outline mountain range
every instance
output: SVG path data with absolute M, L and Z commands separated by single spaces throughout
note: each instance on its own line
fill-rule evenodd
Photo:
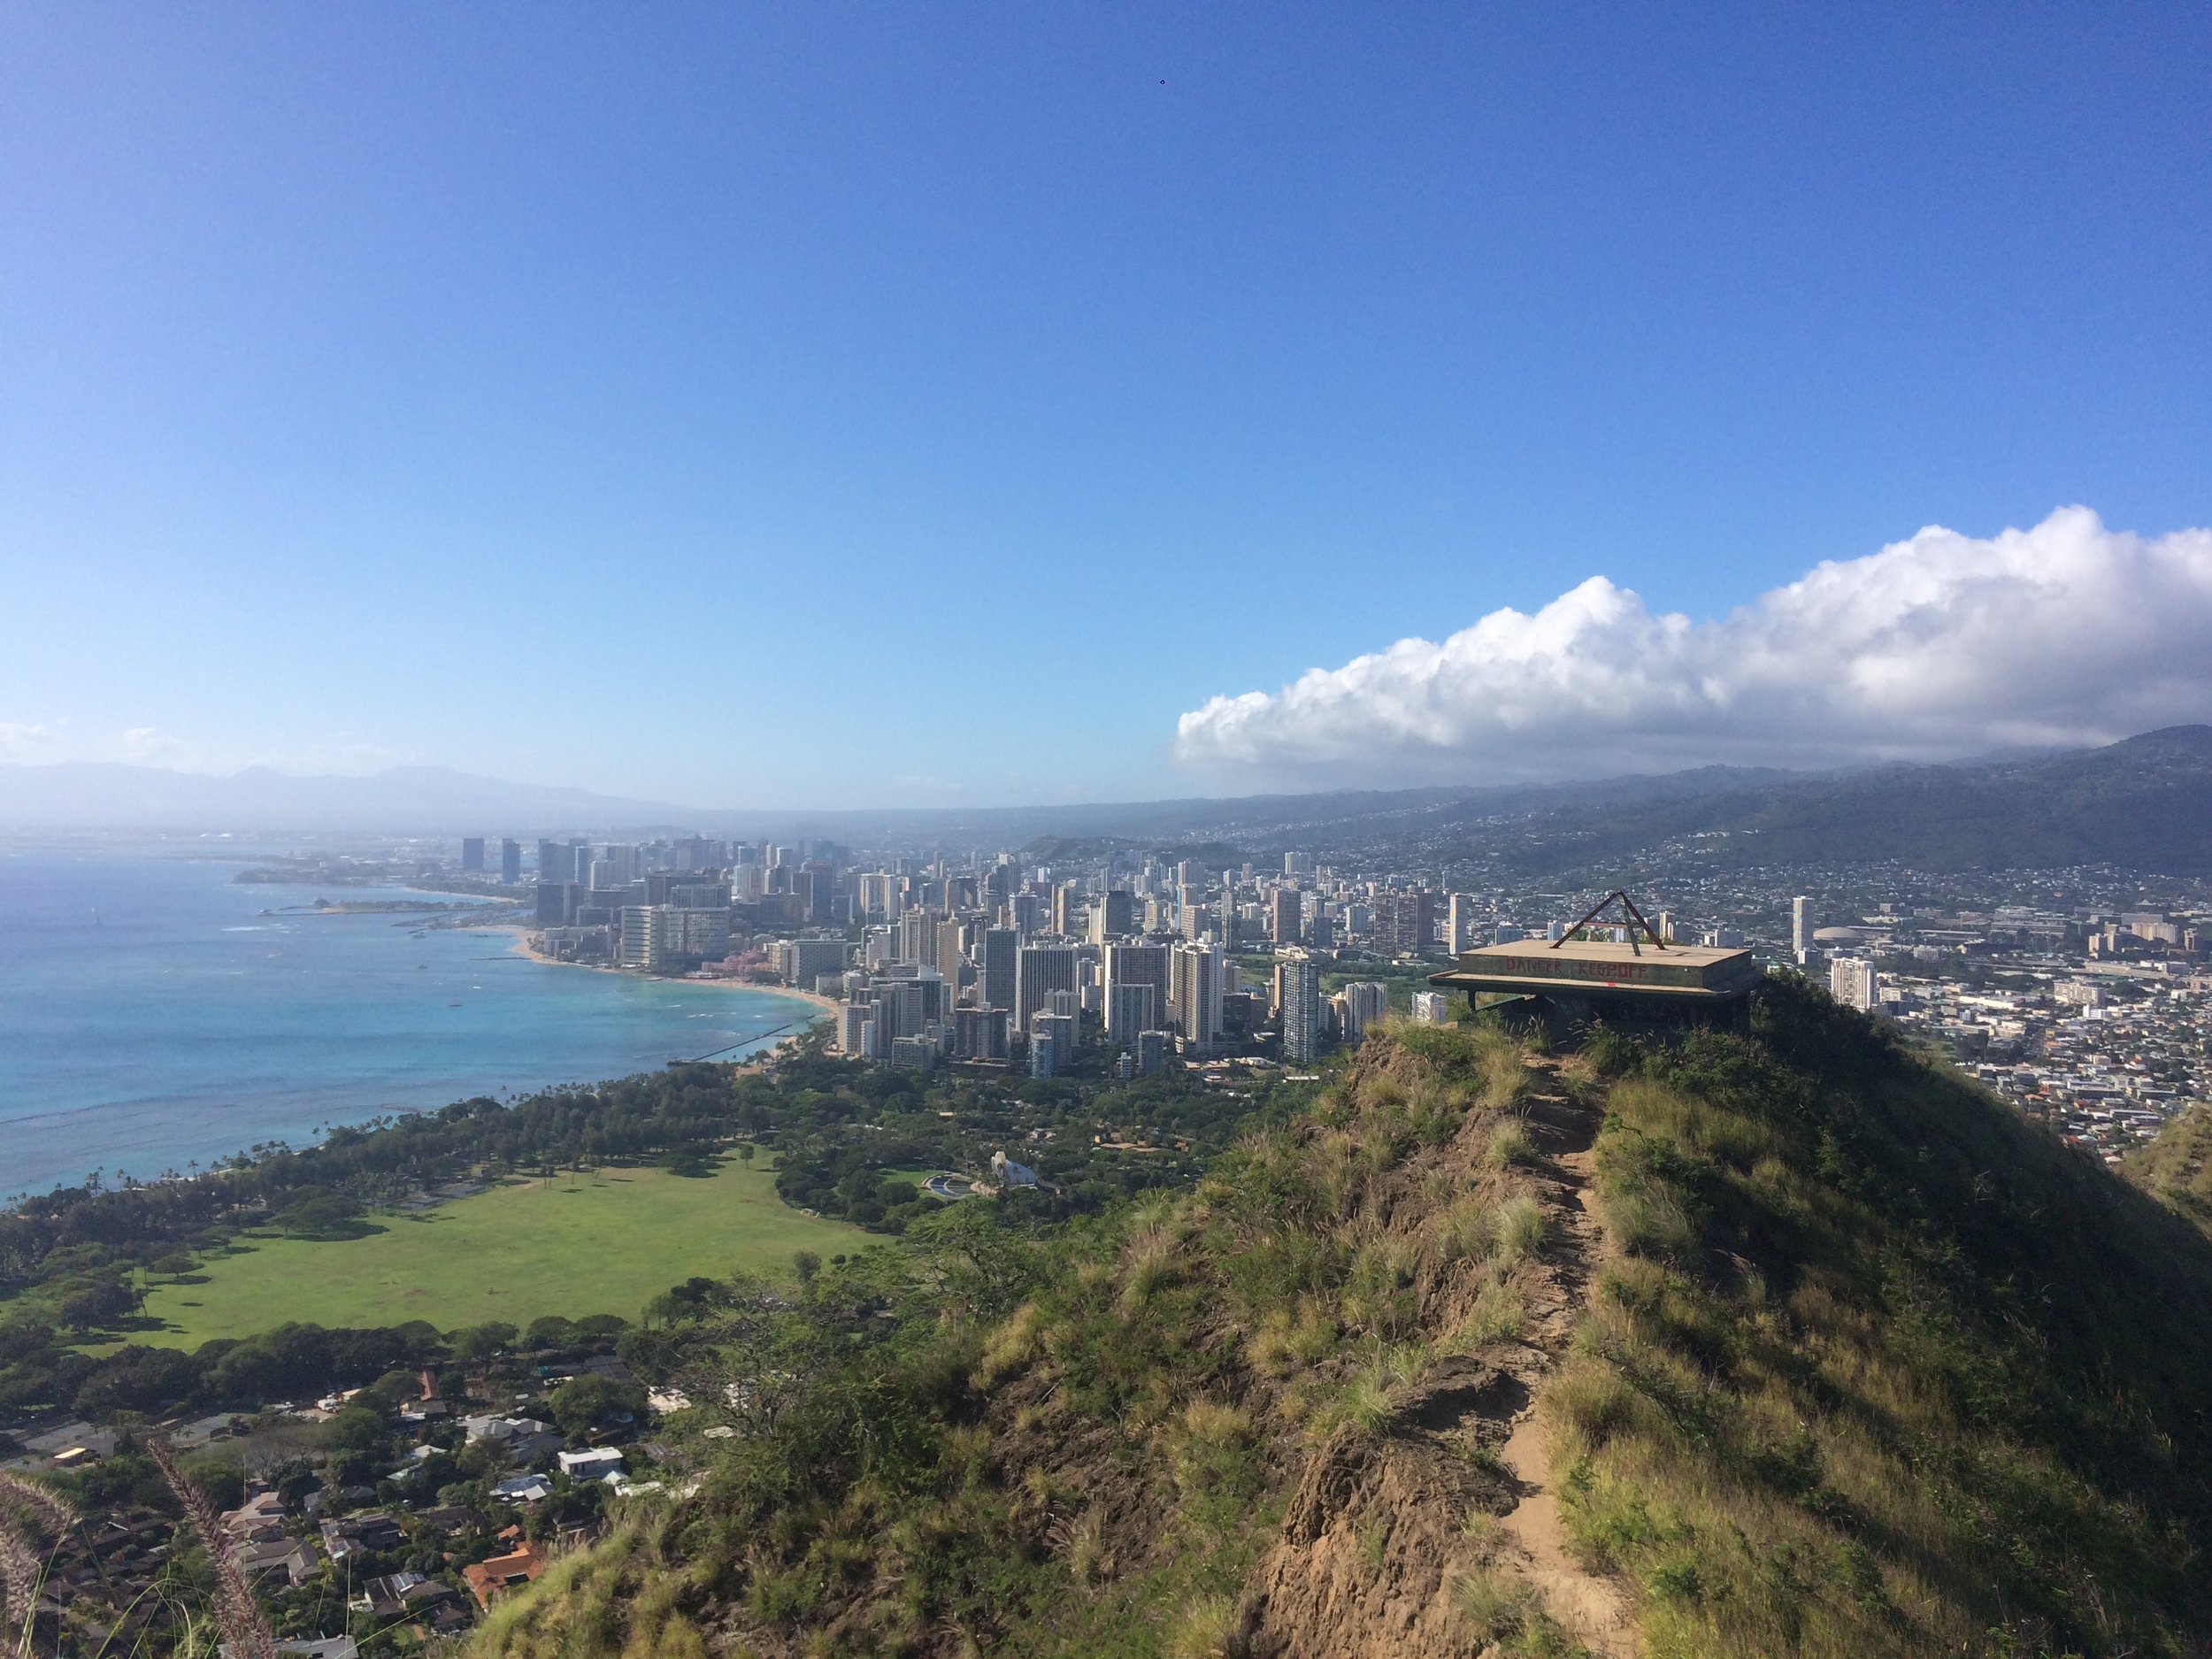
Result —
M 826 836 L 866 845 L 968 847 L 1222 842 L 1254 851 L 1418 846 L 1424 864 L 1461 850 L 1483 850 L 1530 874 L 1608 863 L 1697 837 L 1715 866 L 1893 860 L 1930 869 L 2051 867 L 2097 863 L 2177 875 L 2212 873 L 2212 726 L 2154 731 L 2095 749 L 1930 765 L 1895 765 L 1825 774 L 1717 765 L 1668 774 L 1547 784 L 1335 792 L 1049 806 L 815 811 L 710 810 L 479 777 L 440 767 L 403 767 L 365 777 L 296 777 L 259 768 L 221 778 L 112 763 L 0 766 L 0 830 L 263 833 L 705 833 Z

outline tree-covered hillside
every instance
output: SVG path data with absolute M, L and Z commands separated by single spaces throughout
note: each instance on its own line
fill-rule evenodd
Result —
M 2049 868 L 2100 864 L 2177 875 L 2212 873 L 2212 726 L 2184 726 L 2144 734 L 2106 748 L 2038 762 L 1988 765 L 1898 766 L 1819 780 L 1785 780 L 1694 798 L 1563 810 L 1482 831 L 1517 868 L 1539 872 L 1604 864 L 1686 835 L 1709 837 L 1703 854 L 1714 867 L 1893 860 L 1929 871 Z

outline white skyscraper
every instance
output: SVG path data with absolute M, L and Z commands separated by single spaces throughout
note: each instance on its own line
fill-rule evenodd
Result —
M 1448 921 L 1449 951 L 1455 956 L 1476 948 L 1479 941 L 1479 924 L 1476 911 L 1476 902 L 1471 895 L 1455 894 L 1450 896 Z
M 1351 982 L 1343 987 L 1343 1037 L 1347 1044 L 1356 1044 L 1362 1041 L 1369 1025 L 1381 1019 L 1388 1012 L 1388 989 L 1383 983 L 1371 982 Z
M 1839 957 L 1831 964 L 1830 986 L 1832 995 L 1839 1002 L 1864 1011 L 1870 1011 L 1876 1004 L 1878 989 L 1878 974 L 1871 961 L 1862 958 Z
M 1792 900 L 1792 948 L 1795 961 L 1801 966 L 1809 962 L 1813 946 L 1814 924 L 1809 897 L 1800 895 Z
M 874 1002 L 846 1002 L 839 1010 L 838 1046 L 841 1052 L 856 1057 L 865 1056 L 876 1010 Z

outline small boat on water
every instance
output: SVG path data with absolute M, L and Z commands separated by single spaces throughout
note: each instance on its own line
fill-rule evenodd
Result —
M 449 1002 L 448 1008 L 458 1008 L 463 1005 L 461 1002 L 457 1001 Z

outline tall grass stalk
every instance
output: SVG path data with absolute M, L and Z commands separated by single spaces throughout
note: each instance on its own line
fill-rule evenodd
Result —
M 47 1487 L 11 1473 L 0 1471 L 0 1592 L 6 1599 L 5 1620 L 0 1623 L 0 1631 L 12 1625 L 18 1632 L 17 1653 L 27 1657 L 31 1653 L 37 1599 L 50 1555 L 42 1560 L 29 1527 L 36 1523 L 53 1533 L 56 1540 L 77 1520 L 74 1512 Z
M 213 1615 L 232 1649 L 234 1659 L 276 1659 L 276 1640 L 231 1549 L 208 1499 L 182 1473 L 167 1442 L 157 1439 L 147 1441 L 147 1450 L 181 1508 L 188 1525 L 210 1557 L 214 1578 Z

